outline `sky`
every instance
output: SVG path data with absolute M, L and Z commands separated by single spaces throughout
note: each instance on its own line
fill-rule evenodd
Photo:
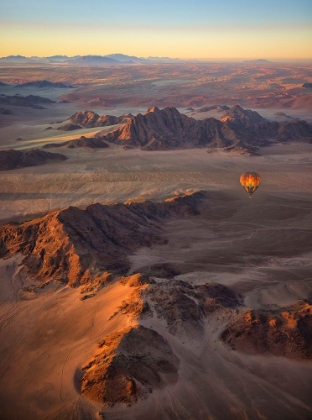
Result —
M 154 56 L 187 59 L 218 60 L 263 59 L 275 60 L 312 59 L 312 0 L 306 0 L 180 0 L 87 0 L 9 0 L 0 2 L 0 56 L 14 55 L 37 56 L 49 56 L 58 54 L 71 56 L 92 54 L 101 55 L 120 53 L 142 57 Z

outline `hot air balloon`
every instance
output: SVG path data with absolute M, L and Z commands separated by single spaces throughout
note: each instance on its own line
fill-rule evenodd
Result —
M 249 198 L 251 198 L 252 194 L 256 191 L 260 184 L 261 180 L 261 178 L 259 174 L 255 172 L 244 172 L 240 177 L 240 183 L 249 195 Z

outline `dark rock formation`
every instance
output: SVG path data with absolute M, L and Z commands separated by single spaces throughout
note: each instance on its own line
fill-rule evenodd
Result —
M 228 108 L 228 110 L 225 114 L 221 121 L 229 121 L 238 123 L 239 122 L 246 127 L 251 126 L 253 126 L 257 124 L 262 124 L 268 121 L 256 112 L 248 109 L 244 109 L 238 105 L 236 105 L 231 108 Z
M 102 140 L 103 139 L 91 137 L 93 138 L 87 138 L 84 136 L 82 136 L 78 139 L 70 140 L 65 142 L 51 143 L 44 145 L 43 148 L 61 147 L 74 148 L 81 148 L 79 147 L 95 149 L 98 148 L 108 148 L 109 146 Z
M 65 146 L 69 148 L 88 148 L 92 149 L 101 148 L 108 148 L 109 146 L 105 142 L 98 138 L 87 138 L 81 135 L 80 139 L 72 140 L 69 141 L 65 143 Z
M 268 145 L 273 141 L 289 141 L 293 140 L 312 141 L 312 127 L 306 121 L 299 121 L 269 122 L 255 111 L 245 110 L 238 105 L 231 107 L 223 106 L 202 107 L 201 112 L 217 108 L 221 111 L 227 111 L 222 119 L 209 118 L 199 121 L 182 114 L 175 108 L 166 108 L 161 110 L 156 107 L 148 110 L 144 115 L 139 114 L 135 117 L 129 114 L 118 117 L 107 115 L 100 116 L 92 111 L 84 111 L 76 113 L 69 118 L 69 123 L 59 129 L 67 129 L 73 125 L 89 128 L 120 124 L 125 125 L 108 134 L 99 133 L 95 136 L 106 141 L 121 145 L 126 148 L 133 147 L 139 147 L 143 150 L 167 150 L 178 148 L 208 147 L 210 149 L 221 148 L 226 151 L 235 151 L 242 153 L 255 154 L 259 147 Z
M 308 89 L 312 89 L 312 83 L 305 83 L 301 86 L 304 88 Z
M 295 118 L 288 115 L 283 112 L 276 112 L 275 114 L 274 112 L 274 116 L 279 117 L 290 119 L 295 119 Z
M 281 142 L 294 141 L 301 141 L 312 142 L 312 126 L 303 120 L 297 120 L 295 121 L 284 121 L 280 123 L 272 137 L 277 141 Z M 272 123 L 271 122 L 272 127 L 276 126 Z
M 148 295 L 152 302 L 155 310 L 158 317 L 165 320 L 167 324 L 170 333 L 174 335 L 186 334 L 190 338 L 203 332 L 203 313 L 200 306 L 189 293 L 193 291 L 193 288 L 186 283 L 180 282 L 180 284 L 176 282 L 172 283 L 166 283 L 151 285 L 148 290 Z
M 256 354 L 272 354 L 278 356 L 283 356 L 289 358 L 312 359 L 312 305 L 306 301 L 302 301 L 289 307 L 273 310 L 265 310 L 261 309 L 245 311 L 228 324 L 226 328 L 221 335 L 221 340 L 235 350 L 247 353 Z
M 159 203 L 155 202 L 133 203 L 128 205 L 120 204 L 109 206 L 97 204 L 91 204 L 84 210 L 73 207 L 51 213 L 43 217 L 19 225 L 11 224 L 0 227 L 0 257 L 20 252 L 25 256 L 23 262 L 25 268 L 30 275 L 43 283 L 53 280 L 74 285 L 82 284 L 106 271 L 118 273 L 125 273 L 130 267 L 126 256 L 141 246 L 149 246 L 154 243 L 165 243 L 161 236 L 161 223 L 164 219 L 172 217 L 183 217 L 198 213 L 197 206 L 203 197 L 203 193 L 196 193 L 191 196 L 179 197 L 170 201 Z
M 219 309 L 224 308 L 236 308 L 242 304 L 242 300 L 240 296 L 237 296 L 235 292 L 229 288 L 223 285 L 216 283 L 206 283 L 206 284 L 195 286 L 196 294 L 198 300 L 204 313 L 206 316 Z
M 52 82 L 45 80 L 40 80 L 36 81 L 28 82 L 17 85 L 17 87 L 33 87 L 41 89 L 48 88 L 70 88 L 74 87 L 70 85 L 66 85 L 60 82 Z
M 12 115 L 13 113 L 9 110 L 2 107 L 0 107 L 0 115 Z
M 69 123 L 67 124 L 66 124 L 57 128 L 59 130 L 68 131 L 72 131 L 77 130 L 83 128 L 79 125 Z
M 66 160 L 66 157 L 60 154 L 47 152 L 35 148 L 31 149 L 22 151 L 17 150 L 9 149 L 0 150 L 0 171 L 9 170 L 26 167 L 42 165 L 50 161 L 59 161 Z
M 212 118 L 199 121 L 182 114 L 175 108 L 166 108 L 162 110 L 151 108 L 144 115 L 139 114 L 122 127 L 102 137 L 107 141 L 126 146 L 139 147 L 144 150 L 164 150 L 168 149 L 198 147 L 221 148 L 231 151 L 247 152 L 254 155 L 259 146 L 269 145 L 273 138 L 277 141 L 286 141 L 295 140 L 312 141 L 312 126 L 304 121 L 280 122 L 269 122 L 254 111 L 244 109 L 237 105 L 229 110 L 222 121 Z
M 230 109 L 231 108 L 225 105 L 213 105 L 211 106 L 206 106 L 198 109 L 196 112 L 201 113 L 208 112 L 212 110 L 218 110 L 216 111 L 220 112 L 226 111 Z
M 99 345 L 101 351 L 83 368 L 84 372 L 81 382 L 81 393 L 90 400 L 100 402 L 107 406 L 112 406 L 117 403 L 131 404 L 139 399 L 144 398 L 154 389 L 163 387 L 168 380 L 169 374 L 171 382 L 176 381 L 178 377 L 179 360 L 173 353 L 169 345 L 160 334 L 155 331 L 141 326 L 130 328 L 108 335 Z
M 235 137 L 235 133 L 227 127 L 224 131 L 225 124 L 213 118 L 199 121 L 180 113 L 176 108 L 167 108 L 160 110 L 157 108 L 150 108 L 144 115 L 140 114 L 133 118 L 123 127 L 105 136 L 106 140 L 122 145 L 128 145 L 140 147 L 144 150 L 163 150 L 181 147 L 185 148 L 190 147 L 201 147 L 210 144 L 211 146 L 222 147 L 227 146 L 231 144 L 227 137 Z
M 86 128 L 101 127 L 113 125 L 118 124 L 125 123 L 131 119 L 132 115 L 130 114 L 123 115 L 119 117 L 108 115 L 99 116 L 99 115 L 91 111 L 82 111 L 74 114 L 68 119 L 72 124 L 79 125 Z
M 36 109 L 43 109 L 42 105 L 40 104 L 51 104 L 56 102 L 51 100 L 51 99 L 38 96 L 30 95 L 26 96 L 16 95 L 12 96 L 0 94 L 0 104 L 7 105 L 23 107 L 28 107 Z
M 106 336 L 98 345 L 100 349 L 97 354 L 83 369 L 83 375 L 81 381 L 81 391 L 86 398 L 112 406 L 117 403 L 131 404 L 146 396 L 155 389 L 177 380 L 178 374 L 179 360 L 172 352 L 170 347 L 161 335 L 157 332 L 139 325 L 139 327 L 125 329 Z M 149 276 L 138 273 L 131 276 L 120 278 L 117 283 L 134 288 L 128 299 L 124 301 L 112 318 L 119 314 L 127 315 L 137 322 L 150 317 L 156 312 L 157 317 L 166 321 L 169 332 L 180 338 L 190 340 L 197 338 L 201 339 L 204 332 L 204 313 L 205 298 L 209 296 L 214 299 L 215 311 L 219 309 L 236 308 L 239 304 L 231 290 L 218 284 L 207 284 L 197 287 L 188 284 L 182 281 L 172 281 L 156 282 Z M 209 314 L 213 312 L 212 308 Z
M 214 312 L 221 309 L 234 309 L 241 305 L 240 299 L 232 290 L 225 286 L 219 284 L 209 283 L 197 286 L 193 286 L 183 281 L 175 280 L 150 285 L 146 292 L 158 317 L 165 320 L 171 334 L 175 335 L 179 335 L 183 334 L 190 338 L 196 335 L 202 334 L 204 327 L 203 321 L 205 316 L 208 316 Z

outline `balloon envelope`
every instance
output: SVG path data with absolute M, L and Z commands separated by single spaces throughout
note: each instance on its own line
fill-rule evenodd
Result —
M 249 195 L 250 199 L 252 195 L 255 191 L 256 191 L 260 184 L 261 180 L 261 178 L 259 174 L 255 172 L 244 172 L 240 177 L 240 183 Z

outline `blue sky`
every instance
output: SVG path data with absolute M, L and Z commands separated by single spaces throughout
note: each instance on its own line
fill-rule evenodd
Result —
M 267 49 L 267 58 L 278 57 L 308 58 L 312 56 L 312 0 L 262 0 L 258 1 L 248 0 L 225 0 L 221 2 L 202 0 L 181 1 L 160 0 L 152 2 L 145 0 L 82 1 L 64 0 L 45 1 L 33 0 L 11 0 L 0 3 L 0 55 L 16 54 L 33 55 L 47 55 L 59 53 L 70 55 L 81 54 L 107 54 L 118 52 L 140 56 L 151 55 L 178 56 L 182 54 L 182 58 L 254 58 L 257 48 L 263 57 Z M 235 41 L 235 48 L 230 44 Z
M 160 0 L 152 2 L 145 0 L 114 0 L 106 1 L 58 0 L 50 1 L 28 0 L 12 0 L 0 3 L 1 20 L 14 21 L 67 22 L 91 22 L 118 24 L 129 23 L 148 23 L 153 25 L 176 24 L 194 25 L 199 24 L 252 23 L 265 23 L 269 22 L 282 24 L 289 23 L 312 22 L 312 2 L 308 0 L 263 0 L 257 1 L 249 0 L 222 0 L 222 2 L 202 0 L 180 1 Z

